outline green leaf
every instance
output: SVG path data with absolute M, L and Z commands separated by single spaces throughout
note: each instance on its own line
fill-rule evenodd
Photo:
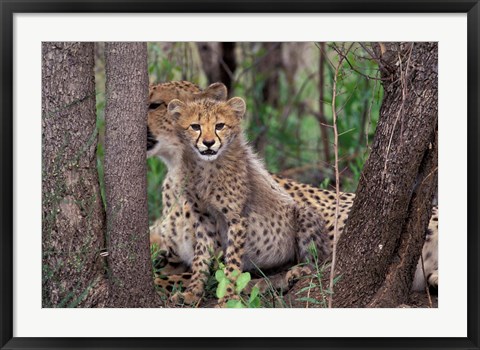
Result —
M 312 283 L 309 284 L 309 285 L 301 289 L 294 294 L 297 295 L 303 293 L 316 287 L 316 285 Z
M 245 272 L 245 273 L 240 274 L 236 281 L 236 289 L 237 293 L 239 293 L 246 287 L 248 283 L 251 279 L 250 273 L 249 272 Z
M 215 279 L 219 282 L 221 282 L 224 278 L 225 280 L 225 274 L 223 270 L 217 270 L 215 273 Z
M 303 298 L 298 298 L 295 300 L 300 301 L 308 302 L 312 304 L 323 304 L 315 299 L 307 297 L 301 297 Z
M 216 294 L 217 298 L 219 298 L 219 299 L 224 297 L 226 293 L 228 283 L 229 283 L 228 279 L 225 278 L 220 281 L 217 287 Z
M 258 296 L 259 292 L 259 288 L 256 286 L 255 285 L 252 289 L 249 300 L 249 304 L 253 302 L 256 297 Z
M 334 277 L 333 281 L 333 285 L 334 285 L 341 279 L 342 275 L 337 275 L 339 276 Z
M 260 306 L 260 299 L 257 297 L 253 299 L 254 300 L 249 301 L 249 307 L 252 308 L 259 308 Z
M 239 300 L 229 300 L 226 304 L 228 308 L 244 308 L 244 307 L 241 301 Z

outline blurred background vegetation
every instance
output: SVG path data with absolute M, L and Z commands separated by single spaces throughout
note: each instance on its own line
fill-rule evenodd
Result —
M 300 42 L 278 43 L 274 42 L 256 43 L 246 42 L 230 43 L 202 42 L 148 43 L 148 70 L 151 84 L 174 80 L 188 80 L 204 88 L 215 81 L 222 81 L 229 89 L 229 96 L 240 96 L 247 101 L 247 113 L 244 126 L 251 144 L 264 160 L 269 171 L 323 188 L 333 189 L 335 178 L 333 164 L 332 93 L 335 68 L 343 57 L 337 80 L 336 110 L 338 118 L 341 191 L 355 192 L 363 165 L 369 153 L 369 147 L 377 124 L 383 93 L 379 78 L 378 65 L 370 56 L 370 45 L 365 43 L 322 43 Z M 104 61 L 104 44 L 96 43 L 97 126 L 99 133 L 97 161 L 102 193 L 104 199 L 103 160 L 105 90 Z M 159 159 L 151 158 L 148 162 L 148 201 L 150 222 L 161 216 L 161 186 L 167 169 Z

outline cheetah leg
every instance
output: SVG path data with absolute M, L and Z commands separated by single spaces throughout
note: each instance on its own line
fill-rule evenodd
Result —
M 234 293 L 236 279 L 242 271 L 243 265 L 244 250 L 247 233 L 247 219 L 243 217 L 238 218 L 232 217 L 229 221 L 229 227 L 227 235 L 228 241 L 225 258 L 226 262 L 226 267 L 225 276 L 232 282 L 227 286 L 226 295 L 219 300 L 219 306 L 223 306 L 228 300 L 238 299 L 238 296 Z
M 215 248 L 215 228 L 214 224 L 208 221 L 206 217 L 200 216 L 198 222 L 192 227 L 196 226 L 195 233 L 196 241 L 194 251 L 194 255 L 192 263 L 192 274 L 190 283 L 185 292 L 181 293 L 179 292 L 172 296 L 172 302 L 179 303 L 181 299 L 185 304 L 195 304 L 199 302 L 203 296 L 205 284 L 210 274 L 210 266 Z
M 313 258 L 311 255 L 311 245 L 314 244 L 316 251 L 316 258 L 319 262 L 323 262 L 329 257 L 331 252 L 330 245 L 323 220 L 317 212 L 309 206 L 300 206 L 295 208 L 295 220 L 297 224 L 296 230 L 297 252 L 297 260 L 301 265 L 293 266 L 290 270 L 271 276 L 267 279 L 259 279 L 251 282 L 249 289 L 256 285 L 262 292 L 272 288 L 286 291 L 290 289 L 296 281 L 305 276 L 309 276 L 314 274 L 314 268 L 312 264 Z M 305 263 L 310 259 L 310 264 Z
M 290 289 L 296 281 L 302 277 L 311 275 L 315 272 L 312 264 L 305 264 L 310 256 L 310 262 L 312 261 L 311 252 L 311 245 L 314 244 L 317 256 L 315 258 L 321 262 L 326 260 L 330 254 L 330 244 L 326 233 L 324 221 L 321 218 L 318 213 L 308 206 L 301 206 L 295 209 L 295 213 L 297 225 L 296 229 L 297 253 L 297 261 L 304 264 L 293 266 L 290 270 L 276 274 L 266 279 L 260 279 L 250 282 L 249 290 L 255 285 L 263 292 L 271 288 L 282 290 L 286 291 Z
M 325 223 L 318 213 L 309 206 L 301 206 L 296 210 L 297 222 L 297 258 L 299 263 L 306 262 L 307 258 L 311 255 L 311 246 L 313 242 L 316 249 L 316 258 L 320 262 L 324 261 L 331 255 L 331 250 Z M 289 277 L 294 277 L 303 273 L 300 268 L 292 272 Z
M 154 270 L 159 271 L 161 272 L 155 274 L 166 275 L 177 275 L 188 271 L 188 267 L 177 255 L 176 257 L 174 253 L 168 246 L 167 250 L 160 250 L 160 251 L 155 258 L 153 263 L 154 267 Z
M 188 271 L 188 266 L 182 262 L 178 263 L 180 262 L 167 261 L 166 265 L 165 266 L 161 268 L 161 274 L 164 275 L 170 276 L 171 275 L 176 275 L 181 274 Z
M 312 267 L 309 265 L 296 265 L 289 270 L 278 273 L 274 275 L 263 278 L 253 279 L 249 284 L 245 291 L 250 294 L 252 287 L 256 286 L 262 294 L 267 291 L 272 289 L 277 290 L 284 292 L 288 291 L 293 287 L 294 283 L 302 277 L 312 275 L 313 273 Z

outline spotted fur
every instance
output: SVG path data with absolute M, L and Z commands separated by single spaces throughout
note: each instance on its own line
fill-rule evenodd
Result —
M 171 279 L 157 278 L 156 283 L 166 289 L 170 289 L 172 280 L 187 285 L 191 276 L 186 272 L 192 262 L 194 241 L 191 228 L 186 226 L 185 215 L 190 210 L 183 194 L 184 190 L 179 168 L 181 161 L 181 144 L 173 129 L 172 119 L 167 116 L 167 104 L 174 99 L 179 99 L 186 101 L 205 98 L 220 99 L 226 99 L 227 92 L 224 84 L 213 84 L 203 91 L 195 85 L 186 81 L 175 81 L 149 86 L 149 107 L 147 124 L 148 128 L 147 135 L 147 157 L 157 156 L 167 165 L 168 171 L 162 186 L 162 201 L 163 205 L 162 216 L 150 228 L 150 243 L 157 245 L 160 249 L 156 262 L 156 268 L 162 268 L 162 274 L 167 276 L 184 273 L 185 281 L 177 277 Z M 214 222 L 210 222 L 214 231 Z
M 168 290 L 172 288 L 172 284 L 179 283 L 186 287 L 190 282 L 191 273 L 185 272 L 191 269 L 194 252 L 195 240 L 192 231 L 185 220 L 185 213 L 190 211 L 185 200 L 185 186 L 179 179 L 178 167 L 181 163 L 180 140 L 173 130 L 173 120 L 166 112 L 166 106 L 172 99 L 177 98 L 186 101 L 196 97 L 200 98 L 200 89 L 194 84 L 187 82 L 171 82 L 150 87 L 150 110 L 148 116 L 149 138 L 149 156 L 158 155 L 168 166 L 168 172 L 162 188 L 163 206 L 162 217 L 155 222 L 150 229 L 151 242 L 156 244 L 163 250 L 158 263 L 164 267 L 161 274 L 170 275 L 184 273 L 184 279 L 179 276 L 170 276 L 171 278 L 157 278 L 156 283 Z M 275 175 L 273 179 L 280 184 L 287 193 L 299 204 L 306 204 L 314 209 L 323 217 L 331 242 L 333 235 L 333 225 L 335 206 L 335 192 L 324 190 Z M 438 287 L 438 209 L 434 206 L 422 255 L 424 260 L 425 275 L 428 279 L 428 285 Z M 355 196 L 353 193 L 342 193 L 340 206 L 339 231 L 342 232 Z M 425 285 L 425 278 L 419 261 L 413 286 L 415 290 L 422 290 Z M 210 222 L 210 232 L 216 229 L 215 220 L 211 217 L 204 217 L 205 222 Z M 226 90 L 219 94 L 218 85 L 216 93 L 210 95 L 220 99 L 226 99 Z M 287 279 L 279 286 L 284 286 L 289 283 Z M 220 243 L 214 246 L 219 249 Z M 218 236 L 216 240 L 220 242 Z
M 319 260 L 324 260 L 329 256 L 330 251 L 323 220 L 320 215 L 308 206 L 296 203 L 271 176 L 246 142 L 241 125 L 241 120 L 245 112 L 245 102 L 240 98 L 233 98 L 225 102 L 206 99 L 184 102 L 175 99 L 168 104 L 168 113 L 177 120 L 176 127 L 177 133 L 183 144 L 182 167 L 184 179 L 188 179 L 185 188 L 185 194 L 190 208 L 188 220 L 195 231 L 195 243 L 191 281 L 182 298 L 190 303 L 195 302 L 203 295 L 203 289 L 209 270 L 208 263 L 220 237 L 221 247 L 225 254 L 226 275 L 233 283 L 227 287 L 226 300 L 234 298 L 233 282 L 242 271 L 260 269 L 269 269 L 288 264 L 304 262 L 308 256 L 310 244 L 315 244 Z M 215 231 L 210 232 L 209 227 L 204 225 L 203 216 L 213 217 L 217 225 Z
M 335 191 L 320 189 L 307 184 L 302 184 L 283 177 L 278 175 L 272 175 L 277 182 L 293 197 L 296 202 L 303 203 L 315 208 L 321 214 L 324 219 L 326 224 L 330 242 L 333 244 L 336 194 Z M 426 284 L 438 289 L 438 206 L 432 207 L 432 214 L 426 234 L 425 241 L 422 252 L 425 274 L 423 273 L 421 259 L 418 261 L 412 288 L 417 291 L 424 290 Z M 338 225 L 339 235 L 343 232 L 352 205 L 356 195 L 353 193 L 340 192 L 340 205 Z

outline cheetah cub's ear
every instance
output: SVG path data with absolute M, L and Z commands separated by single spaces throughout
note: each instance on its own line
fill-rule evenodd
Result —
M 245 102 L 242 98 L 238 97 L 234 97 L 227 101 L 227 105 L 232 109 L 238 119 L 241 119 L 244 115 L 246 110 L 246 106 Z
M 227 89 L 225 85 L 222 83 L 218 82 L 210 85 L 204 90 L 196 95 L 200 98 L 209 98 L 218 101 L 225 101 L 227 98 Z
M 168 105 L 167 109 L 171 116 L 176 120 L 179 118 L 185 106 L 185 104 L 181 101 L 177 99 L 173 99 Z

